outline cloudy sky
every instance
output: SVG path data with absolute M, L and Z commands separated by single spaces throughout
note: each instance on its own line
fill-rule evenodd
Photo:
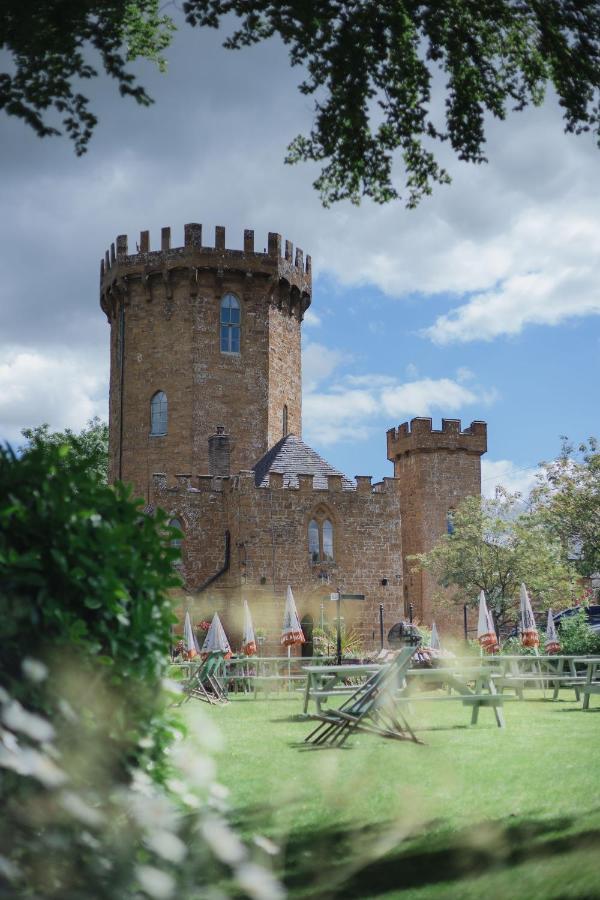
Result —
M 2 261 L 0 320 L 0 437 L 18 444 L 21 428 L 47 422 L 54 428 L 80 428 L 92 415 L 107 416 L 108 370 L 108 327 L 98 305 L 98 261 L 117 234 L 150 229 L 153 249 L 158 246 L 161 225 L 172 226 L 174 247 L 183 243 L 183 223 L 201 221 L 208 236 L 217 224 L 227 227 L 227 247 L 242 247 L 243 228 L 254 228 L 258 246 L 269 231 L 278 231 L 313 257 L 313 304 L 304 326 L 304 438 L 347 474 L 391 475 L 385 456 L 385 430 L 415 415 L 432 416 L 438 428 L 441 416 L 488 421 L 489 449 L 482 472 L 486 494 L 498 483 L 526 491 L 537 462 L 557 455 L 562 433 L 577 441 L 600 432 L 598 398 L 600 341 L 600 153 L 591 137 L 564 136 L 556 102 L 489 126 L 488 166 L 472 167 L 443 156 L 454 180 L 410 212 L 401 205 L 322 208 L 311 186 L 316 168 L 283 165 L 287 142 L 310 127 L 313 106 L 295 90 L 301 74 L 289 68 L 286 49 L 276 42 L 235 53 L 220 49 L 221 34 L 182 27 L 169 53 L 168 75 L 140 65 L 141 79 L 157 102 L 147 110 L 121 98 L 107 78 L 90 86 L 100 123 L 87 156 L 77 159 L 67 139 L 39 139 L 23 125 L 0 114 L 0 242 Z

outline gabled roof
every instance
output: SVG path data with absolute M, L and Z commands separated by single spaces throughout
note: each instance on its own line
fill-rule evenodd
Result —
M 270 472 L 283 474 L 284 487 L 298 487 L 298 474 L 311 474 L 315 476 L 314 487 L 318 489 L 327 489 L 327 475 L 342 475 L 342 489 L 347 490 L 355 490 L 355 483 L 330 465 L 314 450 L 307 445 L 297 436 L 291 434 L 284 437 L 276 444 L 252 467 L 255 474 L 255 483 L 258 488 L 268 486 L 268 480 Z

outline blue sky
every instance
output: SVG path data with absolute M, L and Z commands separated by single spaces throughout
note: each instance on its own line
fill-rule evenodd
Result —
M 172 225 L 174 246 L 182 243 L 184 222 L 202 222 L 209 238 L 216 224 L 227 227 L 227 246 L 241 247 L 244 227 L 255 229 L 257 247 L 274 230 L 313 256 L 313 304 L 304 326 L 304 438 L 348 475 L 391 473 L 385 454 L 385 430 L 415 415 L 431 415 L 438 428 L 441 416 L 489 422 L 489 450 L 483 466 L 484 490 L 491 493 L 496 482 L 526 491 L 538 461 L 557 455 L 562 433 L 577 441 L 600 432 L 598 399 L 600 339 L 600 155 L 591 136 L 564 135 L 559 109 L 551 96 L 544 106 L 489 125 L 486 166 L 459 164 L 444 145 L 438 153 L 454 179 L 452 185 L 438 188 L 413 212 L 400 204 L 322 207 L 311 185 L 319 171 L 313 166 L 284 166 L 286 143 L 312 123 L 311 100 L 297 93 L 300 72 L 289 68 L 286 49 L 276 42 L 231 54 L 220 47 L 224 34 L 195 32 L 184 26 L 177 34 L 165 77 L 146 64 L 139 71 L 156 103 L 147 110 L 121 98 L 107 78 L 90 85 L 100 122 L 88 154 L 78 160 L 66 139 L 39 140 L 20 123 L 0 115 L 0 257 L 0 437 L 18 444 L 20 429 L 47 421 L 53 428 L 80 428 L 93 415 L 107 416 L 108 330 L 98 305 L 98 262 L 115 235 L 149 229 L 156 248 L 161 226 Z

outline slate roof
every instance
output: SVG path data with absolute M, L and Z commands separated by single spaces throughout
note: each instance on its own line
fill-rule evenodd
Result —
M 316 452 L 295 435 L 289 434 L 277 443 L 252 467 L 255 474 L 255 483 L 257 487 L 268 487 L 269 472 L 274 472 L 283 474 L 284 487 L 298 488 L 298 474 L 311 474 L 315 476 L 314 487 L 318 489 L 327 489 L 327 475 L 342 475 L 342 489 L 347 490 L 355 490 L 355 483 L 333 467 Z

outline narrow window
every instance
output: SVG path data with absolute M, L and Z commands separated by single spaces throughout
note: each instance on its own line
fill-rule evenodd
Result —
M 333 552 L 333 527 L 331 522 L 329 519 L 325 519 L 322 526 L 323 549 L 323 553 L 322 557 L 324 561 L 333 561 L 334 557 Z
M 166 394 L 162 391 L 158 391 L 151 399 L 151 435 L 165 435 L 167 432 L 167 424 L 168 406 Z
M 282 425 L 282 433 L 283 437 L 287 436 L 288 432 L 288 408 L 285 404 L 283 408 Z
M 179 531 L 179 535 L 172 538 L 170 543 L 173 548 L 180 549 L 182 545 L 183 539 L 183 528 L 181 522 L 178 518 L 171 518 L 168 523 L 170 528 L 176 529 Z
M 232 294 L 228 293 L 222 298 L 220 312 L 220 344 L 221 352 L 226 353 L 234 353 L 239 354 L 240 350 L 240 305 L 238 299 Z
M 319 529 L 317 521 L 312 519 L 309 524 L 308 530 L 309 546 L 309 555 L 312 563 L 318 562 L 320 558 L 320 552 Z

